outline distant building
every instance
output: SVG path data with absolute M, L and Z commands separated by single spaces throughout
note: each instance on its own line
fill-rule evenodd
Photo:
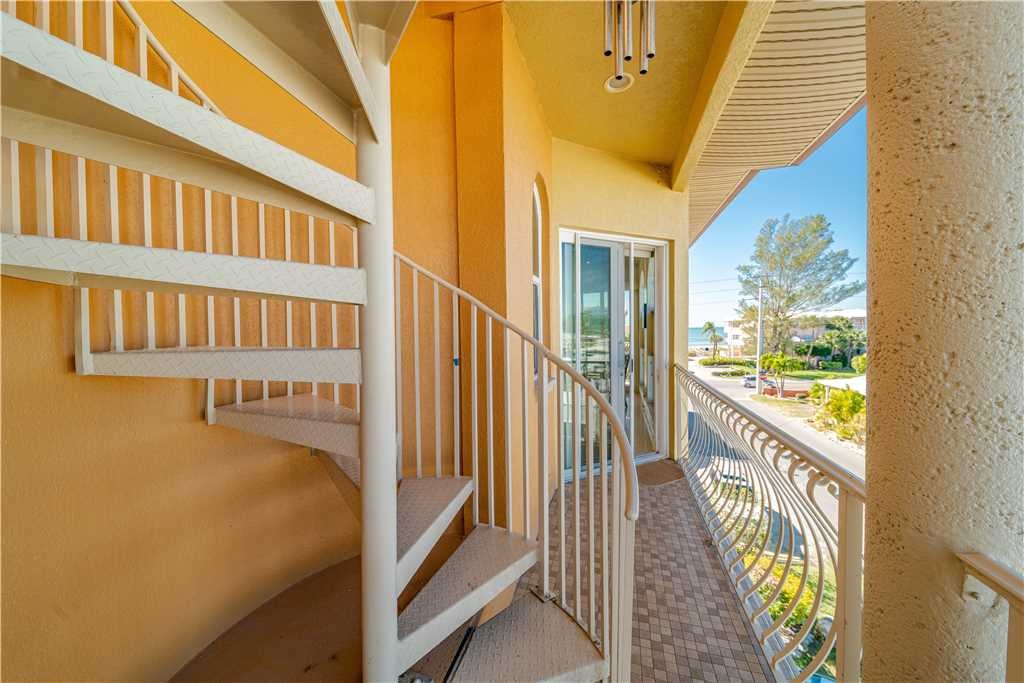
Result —
M 850 319 L 854 329 L 864 331 L 867 329 L 867 318 L 865 309 L 840 309 L 842 310 L 814 311 L 805 313 L 801 316 L 816 316 L 826 320 L 831 318 L 842 317 Z M 796 328 L 794 336 L 805 342 L 811 341 L 822 335 L 826 330 L 825 324 L 820 326 L 805 328 Z
M 726 349 L 722 354 L 731 357 L 739 357 L 744 355 L 744 345 L 748 337 L 741 327 L 742 320 L 732 320 L 727 322 L 724 328 L 725 343 Z

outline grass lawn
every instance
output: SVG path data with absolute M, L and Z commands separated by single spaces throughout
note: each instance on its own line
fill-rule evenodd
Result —
M 751 398 L 760 403 L 765 404 L 779 410 L 784 414 L 791 417 L 804 418 L 809 418 L 813 416 L 814 412 L 814 408 L 806 402 L 792 399 L 780 399 L 768 396 L 753 394 Z
M 859 374 L 852 370 L 831 371 L 817 370 L 799 370 L 784 374 L 788 378 L 807 380 L 813 380 L 830 379 L 847 378 L 855 376 Z

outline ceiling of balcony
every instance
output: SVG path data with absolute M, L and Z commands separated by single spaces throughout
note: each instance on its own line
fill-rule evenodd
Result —
M 858 2 L 779 1 L 773 6 L 745 64 L 687 182 L 690 192 L 690 237 L 691 245 L 758 170 L 800 163 L 863 105 L 865 90 L 865 30 L 864 3 Z
M 531 2 L 506 2 L 518 41 L 536 85 L 552 135 L 629 158 L 663 165 L 670 165 L 678 152 L 684 126 L 694 99 L 723 10 L 723 2 L 657 2 L 657 53 L 647 76 L 639 76 L 637 58 L 626 68 L 637 78 L 633 86 L 623 93 L 606 93 L 604 83 L 614 70 L 613 58 L 603 56 L 603 2 Z M 634 22 L 638 21 L 638 8 L 634 8 Z

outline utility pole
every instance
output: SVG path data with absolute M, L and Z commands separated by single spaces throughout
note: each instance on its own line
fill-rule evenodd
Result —
M 756 394 L 760 395 L 762 392 L 762 381 L 761 374 L 762 370 L 763 340 L 763 310 L 764 288 L 764 281 L 763 276 L 759 283 L 758 294 L 758 318 L 757 329 L 756 352 Z

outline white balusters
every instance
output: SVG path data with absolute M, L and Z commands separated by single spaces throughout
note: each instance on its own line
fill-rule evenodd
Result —
M 239 255 L 239 234 L 237 197 L 231 195 L 230 202 L 231 253 L 234 257 Z M 233 342 L 235 347 L 241 347 L 241 322 L 240 297 L 234 296 L 232 302 Z M 242 382 L 239 378 L 234 383 L 235 403 L 242 403 Z
M 150 175 L 146 173 L 141 173 L 142 191 L 143 233 L 144 246 L 153 247 L 153 241 L 151 179 Z M 146 329 L 146 348 L 153 350 L 156 346 L 156 322 L 154 293 L 148 290 L 145 295 Z
M 118 175 L 117 166 L 109 165 L 107 169 L 107 196 L 109 207 L 110 239 L 112 244 L 120 244 L 120 225 Z M 124 351 L 123 312 L 123 294 L 121 290 L 115 289 L 112 294 L 112 308 L 110 320 L 113 351 Z
M 441 342 L 440 335 L 440 309 L 439 286 L 438 281 L 433 281 L 433 335 L 434 369 L 433 377 L 434 391 L 434 401 L 433 405 L 435 442 L 434 446 L 435 464 L 435 477 L 440 477 L 442 473 L 442 442 L 441 419 L 442 415 L 441 392 L 440 349 Z
M 506 489 L 505 493 L 506 513 L 506 529 L 512 533 L 513 507 L 512 448 L 511 376 L 510 371 L 510 350 L 511 344 L 507 330 L 502 327 L 503 373 L 504 403 L 505 407 L 504 413 L 505 471 Z M 526 459 L 526 454 L 524 450 L 524 463 Z M 524 367 L 521 372 L 526 372 Z
M 396 348 L 396 420 L 398 434 L 397 443 L 397 478 L 400 482 L 403 477 L 404 451 L 404 433 L 403 410 L 404 399 L 402 363 L 403 353 L 402 343 L 397 343 Z M 394 267 L 395 325 L 396 332 L 400 340 L 402 337 L 402 299 L 401 276 L 401 263 L 396 255 Z
M 179 250 L 184 250 L 184 223 L 183 190 L 182 183 L 174 181 L 175 247 Z M 177 297 L 178 335 L 178 347 L 187 347 L 187 315 L 186 298 L 184 293 L 178 293 Z
M 3 172 L 5 176 L 3 187 L 3 221 L 2 230 L 16 234 L 21 232 L 20 183 L 20 152 L 18 140 L 3 138 Z
M 531 539 L 530 499 L 529 492 L 530 469 L 529 464 L 530 460 L 529 433 L 528 387 L 529 383 L 528 377 L 527 346 L 527 340 L 522 338 L 521 349 L 521 411 L 522 443 L 523 497 L 523 534 L 525 538 Z M 511 431 L 507 430 L 507 440 L 511 440 Z M 505 409 L 510 413 L 511 407 Z M 511 464 L 508 471 L 511 472 Z
M 451 293 L 452 315 L 452 376 L 453 426 L 453 470 L 455 476 L 461 476 L 461 396 L 460 392 L 461 380 L 461 367 L 459 329 L 459 321 L 460 309 L 458 296 L 453 289 Z
M 488 314 L 483 317 L 485 328 L 485 346 L 486 358 L 485 369 L 487 436 L 487 450 L 488 512 L 488 523 L 493 529 L 496 525 L 495 512 L 494 450 L 494 399 L 493 340 L 493 328 L 492 319 Z
M 398 334 L 405 352 L 413 354 L 413 390 L 399 397 L 398 408 L 412 400 L 417 425 L 426 413 L 420 405 L 424 395 L 433 399 L 435 473 L 448 469 L 460 475 L 462 430 L 467 430 L 470 471 L 474 486 L 469 509 L 474 525 L 499 526 L 504 517 L 506 531 L 539 541 L 539 592 L 570 614 L 619 671 L 628 670 L 630 600 L 618 601 L 620 591 L 631 586 L 632 541 L 617 534 L 631 535 L 637 512 L 637 487 L 632 455 L 620 422 L 607 401 L 579 372 L 526 333 L 467 293 L 447 283 L 400 255 L 396 255 L 396 290 L 403 281 L 411 297 L 412 334 Z M 423 376 L 417 369 L 420 353 L 420 306 L 432 315 L 434 371 Z M 452 408 L 450 449 L 443 420 L 441 357 L 448 352 L 452 360 Z M 450 290 L 452 341 L 448 348 L 440 338 L 442 289 Z M 571 467 L 570 495 L 563 484 L 551 496 L 550 438 L 556 439 L 555 462 L 559 475 Z M 548 415 L 548 378 L 552 376 L 558 397 L 553 416 Z M 460 330 L 464 311 L 469 322 L 467 355 L 461 352 Z M 420 300 L 421 277 L 431 284 L 431 303 Z M 418 438 L 417 461 L 432 446 Z M 466 426 L 461 418 L 462 399 L 468 400 Z M 433 379 L 433 391 L 421 383 Z M 553 566 L 552 549 L 557 555 L 557 570 Z M 566 497 L 572 498 L 572 510 L 567 510 Z M 401 321 L 400 297 L 395 313 Z M 557 424 L 554 432 L 549 428 L 552 416 Z M 398 274 L 408 269 L 411 281 Z M 416 476 L 424 476 L 419 464 Z
M 314 348 L 318 346 L 317 337 L 317 303 L 312 301 L 309 304 L 309 329 L 310 347 Z M 315 264 L 315 219 L 311 214 L 308 218 L 307 228 L 308 232 L 308 259 L 310 264 Z M 318 386 L 316 382 L 311 383 L 311 392 L 313 396 L 318 395 Z
M 864 483 L 859 479 L 802 444 L 795 442 L 678 366 L 676 370 L 677 391 L 684 391 L 697 418 L 683 457 L 684 469 L 712 539 L 748 612 L 749 621 L 778 677 L 804 680 L 825 664 L 834 645 L 837 677 L 842 680 L 858 678 L 860 668 Z M 835 609 L 824 593 L 834 579 Z M 792 623 L 799 604 L 808 613 Z
M 474 526 L 479 524 L 479 483 L 478 412 L 478 351 L 477 338 L 478 334 L 477 307 L 475 303 L 470 307 L 471 351 L 470 355 L 471 369 L 470 373 L 471 393 L 471 446 L 472 452 L 471 469 L 474 486 L 472 497 L 472 517 Z
M 257 216 L 258 226 L 258 250 L 259 258 L 263 259 L 266 258 L 266 213 L 265 206 L 261 201 L 258 205 L 258 212 Z M 262 348 L 267 348 L 269 332 L 268 325 L 268 301 L 264 298 L 260 298 L 260 343 Z M 262 398 L 266 400 L 269 396 L 269 381 L 264 378 L 261 383 Z
M 35 177 L 37 220 L 37 233 L 49 237 L 55 237 L 54 211 L 53 150 L 37 146 L 35 150 Z M 44 13 L 48 13 L 48 6 L 39 7 Z
M 419 295 L 418 284 L 419 279 L 417 271 L 412 270 L 412 314 L 414 395 L 416 476 L 422 478 L 422 407 L 420 373 Z
M 329 263 L 332 267 L 336 265 L 336 250 L 335 223 L 331 220 L 328 224 L 328 237 Z M 337 305 L 331 302 L 330 309 L 331 347 L 338 347 L 338 324 Z M 336 383 L 333 386 L 333 400 L 335 404 L 340 404 L 340 384 Z M 358 329 L 356 329 L 356 336 L 358 339 Z
M 284 209 L 284 243 L 285 261 L 291 261 L 292 251 L 291 211 L 288 209 Z M 285 319 L 286 345 L 289 349 L 293 347 L 293 304 L 291 300 L 285 301 Z M 286 387 L 286 392 L 288 396 L 293 396 L 293 381 L 288 381 Z

